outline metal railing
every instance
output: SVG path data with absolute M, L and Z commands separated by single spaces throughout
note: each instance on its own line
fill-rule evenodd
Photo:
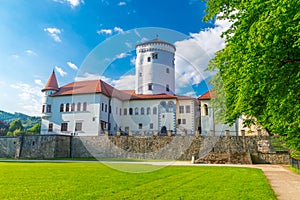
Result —
M 291 167 L 292 167 L 300 172 L 300 160 L 298 159 L 291 158 L 290 161 L 290 163 Z

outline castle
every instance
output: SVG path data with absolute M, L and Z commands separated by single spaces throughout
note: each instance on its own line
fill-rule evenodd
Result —
M 56 134 L 86 136 L 93 136 L 106 134 L 115 135 L 138 135 L 149 136 L 158 135 L 194 134 L 197 132 L 202 135 L 225 135 L 225 130 L 231 135 L 239 135 L 242 129 L 242 118 L 237 119 L 236 123 L 230 127 L 225 124 L 219 124 L 215 123 L 213 110 L 210 106 L 211 92 L 206 93 L 197 98 L 175 94 L 175 46 L 158 38 L 136 45 L 136 56 L 135 75 L 136 81 L 135 90 L 119 90 L 101 80 L 78 81 L 59 87 L 54 70 L 45 86 L 42 90 L 43 94 L 42 107 L 42 119 L 41 134 Z

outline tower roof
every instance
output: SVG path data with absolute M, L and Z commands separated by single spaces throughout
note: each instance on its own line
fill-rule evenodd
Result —
M 162 40 L 157 37 L 157 38 L 154 39 L 143 43 L 137 44 L 136 47 L 146 45 L 155 43 L 159 43 L 169 45 L 173 47 L 174 49 L 175 50 L 176 50 L 175 46 L 172 44 Z
M 58 91 L 59 89 L 58 84 L 54 70 L 53 71 L 48 80 L 44 88 L 43 90 L 42 88 L 42 92 L 46 91 L 47 90 L 54 90 Z

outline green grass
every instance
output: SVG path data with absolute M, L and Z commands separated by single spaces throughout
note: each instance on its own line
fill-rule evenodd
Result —
M 0 162 L 0 199 L 215 199 L 276 199 L 275 195 L 261 170 L 257 169 L 225 167 L 189 166 L 171 166 L 147 173 L 127 173 L 110 168 L 103 164 L 97 163 L 18 163 Z M 114 164 L 127 171 L 150 171 L 156 169 L 155 166 L 150 165 L 132 164 Z

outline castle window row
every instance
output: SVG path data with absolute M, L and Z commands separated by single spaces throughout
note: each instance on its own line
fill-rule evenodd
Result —
M 73 112 L 77 111 L 78 112 L 83 111 L 87 111 L 87 102 L 84 102 L 83 104 L 79 102 L 77 104 L 75 103 L 69 104 L 71 103 L 62 104 L 64 103 L 60 104 L 60 112 Z
M 146 108 L 146 111 L 144 107 L 140 108 L 140 109 L 137 107 L 133 108 L 135 109 L 131 108 L 127 109 L 128 108 L 124 108 L 123 113 L 123 115 L 128 115 L 126 114 L 133 115 L 145 115 L 145 113 L 148 115 L 152 114 L 151 113 L 151 108 L 149 107 Z M 156 115 L 157 113 L 157 107 L 153 107 L 152 112 L 153 115 Z M 120 111 L 120 116 L 121 114 L 121 109 Z
M 179 113 L 190 113 L 191 112 L 190 107 L 190 105 L 185 105 L 187 106 L 179 106 Z

